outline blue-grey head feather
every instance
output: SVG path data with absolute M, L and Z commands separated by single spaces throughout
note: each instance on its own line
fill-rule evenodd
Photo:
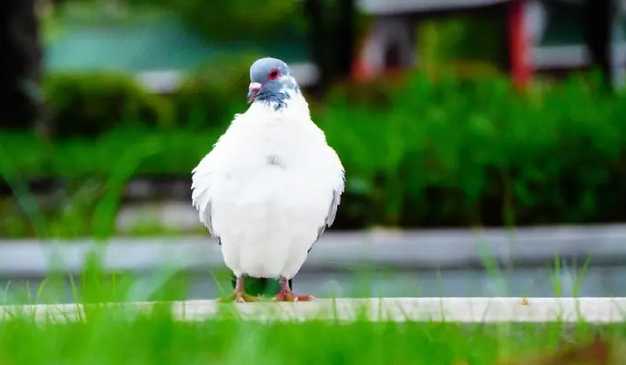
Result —
M 291 69 L 286 63 L 279 59 L 267 57 L 258 60 L 254 62 L 250 69 L 250 75 L 251 83 L 257 83 L 261 85 L 261 89 L 256 93 L 249 95 L 249 99 L 256 103 L 265 103 L 273 106 L 277 110 L 286 106 L 286 102 L 291 98 L 291 95 L 300 93 L 299 87 L 294 77 Z M 279 76 L 275 79 L 270 78 L 272 71 L 278 71 Z

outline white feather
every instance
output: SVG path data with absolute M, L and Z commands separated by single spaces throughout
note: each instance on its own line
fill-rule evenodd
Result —
M 344 187 L 344 169 L 335 151 L 327 145 L 324 133 L 311 121 L 308 105 L 300 94 L 294 94 L 287 102 L 287 106 L 276 111 L 271 105 L 253 103 L 246 113 L 236 116 L 230 126 L 211 151 L 192 172 L 192 201 L 199 213 L 200 220 L 221 244 L 225 264 L 237 275 L 244 274 L 255 277 L 284 277 L 290 279 L 300 270 L 310 249 L 326 227 L 332 225 Z M 276 164 L 268 163 L 271 158 Z

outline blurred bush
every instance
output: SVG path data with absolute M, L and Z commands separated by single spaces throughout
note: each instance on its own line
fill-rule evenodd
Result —
M 130 0 L 129 5 L 146 5 L 160 7 L 178 15 L 189 25 L 210 39 L 229 40 L 248 39 L 260 41 L 280 37 L 283 33 L 303 28 L 305 24 L 304 15 L 301 10 L 299 2 L 294 1 L 274 0 L 261 1 L 253 0 L 209 1 L 197 0 Z
M 121 127 L 127 128 L 148 127 L 159 129 L 168 129 L 172 127 L 206 128 L 212 126 L 226 126 L 237 112 L 244 108 L 246 92 L 249 82 L 249 66 L 256 58 L 252 55 L 235 57 L 222 56 L 185 76 L 179 89 L 171 95 L 157 95 L 141 87 L 133 77 L 122 74 L 99 74 L 87 73 L 53 74 L 47 76 L 43 83 L 48 107 L 51 113 L 49 122 L 57 137 L 84 136 L 94 136 Z
M 407 227 L 614 222 L 626 220 L 626 122 L 626 97 L 623 93 L 609 94 L 598 92 L 595 83 L 576 77 L 565 83 L 536 88 L 525 94 L 514 92 L 506 79 L 457 80 L 444 76 L 436 81 L 419 74 L 394 83 L 376 81 L 369 84 L 342 85 L 332 92 L 321 106 L 313 110 L 313 118 L 325 131 L 329 142 L 341 157 L 347 172 L 347 190 L 336 223 L 339 228 L 359 228 L 378 224 Z M 210 149 L 236 111 L 246 110 L 243 100 L 233 101 L 234 88 L 221 97 L 219 86 L 196 98 L 181 124 L 186 126 L 165 131 L 145 123 L 135 126 L 121 125 L 100 135 L 96 140 L 73 138 L 46 143 L 34 135 L 0 133 L 0 146 L 22 178 L 62 177 L 74 179 L 95 176 L 107 176 L 124 167 L 124 160 L 138 152 L 132 146 L 141 143 L 150 147 L 150 152 L 132 164 L 133 176 L 175 176 L 188 179 L 191 170 Z M 199 104 L 214 102 L 218 105 L 231 105 L 214 114 Z M 195 95 L 198 84 L 189 84 L 189 90 L 172 99 Z
M 164 97 L 149 92 L 140 87 L 132 78 L 115 74 L 73 73 L 71 74 L 53 74 L 46 77 L 43 83 L 45 95 L 50 113 L 49 123 L 51 128 L 57 136 L 88 135 L 93 136 L 119 126 L 146 126 L 166 128 L 173 126 L 174 122 L 174 105 Z
M 506 47 L 507 41 L 507 34 L 501 31 L 502 27 L 501 14 L 494 13 L 495 8 L 484 12 L 470 15 L 465 14 L 431 19 L 425 19 L 418 24 L 416 31 L 416 49 L 420 57 L 416 66 L 426 71 L 438 70 L 442 65 L 446 66 L 460 62 L 467 63 L 482 63 L 496 69 L 505 70 L 508 63 L 508 55 Z
M 176 107 L 177 125 L 191 128 L 224 127 L 233 119 L 234 114 L 239 113 L 247 106 L 245 100 L 249 83 L 249 66 L 257 59 L 255 55 L 239 55 L 235 57 L 221 56 L 210 64 L 200 68 L 186 77 L 179 90 L 170 97 Z
M 597 92 L 597 84 L 578 78 L 541 90 L 537 89 L 524 95 L 513 92 L 507 79 L 497 78 L 460 81 L 445 77 L 436 83 L 428 78 L 416 75 L 392 92 L 390 107 L 383 108 L 371 103 L 347 103 L 345 91 L 333 95 L 323 114 L 316 119 L 327 133 L 329 143 L 335 147 L 344 162 L 348 174 L 347 199 L 341 216 L 361 225 L 438 226 L 608 222 L 626 219 L 626 183 L 626 124 L 623 117 L 626 107 L 626 96 L 622 94 L 609 95 Z M 357 94 L 363 94 L 364 86 L 357 86 Z M 352 201 L 360 204 L 351 207 Z
M 156 177 L 161 176 L 179 176 L 189 177 L 191 170 L 210 149 L 221 133 L 220 129 L 204 130 L 174 129 L 165 131 L 149 128 L 124 127 L 110 130 L 94 139 L 77 137 L 67 138 L 51 142 L 33 133 L 22 133 L 0 132 L 0 151 L 11 167 L 22 180 L 29 181 L 52 178 L 67 179 L 106 178 L 124 166 L 124 159 L 140 152 L 135 146 L 148 146 L 150 150 L 135 167 L 134 176 Z

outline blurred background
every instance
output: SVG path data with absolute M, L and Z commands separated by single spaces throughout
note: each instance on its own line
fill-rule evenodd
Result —
M 315 248 L 293 287 L 318 296 L 483 296 L 626 295 L 626 185 L 626 96 L 624 89 L 626 58 L 626 0 L 226 0 L 3 0 L 0 15 L 0 281 L 6 301 L 37 292 L 53 272 L 65 288 L 58 301 L 77 299 L 72 287 L 92 271 L 134 275 L 137 280 L 129 281 L 125 299 L 153 299 L 158 287 L 171 284 L 173 298 L 212 298 L 230 285 L 220 251 L 199 222 L 190 200 L 190 173 L 230 123 L 234 114 L 245 111 L 249 65 L 260 56 L 278 57 L 290 64 L 310 103 L 314 119 L 342 159 L 347 172 L 347 188 L 335 223 Z

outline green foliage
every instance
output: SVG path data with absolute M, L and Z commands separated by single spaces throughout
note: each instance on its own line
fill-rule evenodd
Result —
M 323 107 L 313 109 L 313 118 L 325 131 L 330 144 L 337 150 L 347 171 L 347 189 L 336 223 L 338 228 L 359 228 L 375 225 L 401 226 L 405 227 L 614 222 L 626 220 L 623 204 L 626 199 L 626 134 L 626 95 L 600 93 L 594 84 L 575 78 L 563 84 L 534 89 L 525 94 L 514 93 L 507 80 L 499 78 L 460 82 L 449 77 L 436 81 L 416 74 L 398 84 L 345 85 L 331 94 Z M 180 115 L 182 127 L 169 130 L 143 126 L 124 126 L 102 133 L 97 139 L 71 138 L 49 142 L 33 134 L 0 132 L 0 143 L 14 174 L 25 180 L 60 177 L 74 183 L 95 178 L 103 192 L 84 194 L 96 201 L 102 198 L 108 182 L 119 169 L 123 181 L 140 176 L 175 176 L 188 178 L 191 170 L 211 148 L 235 112 L 245 110 L 244 102 L 238 94 L 240 85 L 227 90 L 228 95 L 219 96 L 219 86 L 198 96 L 192 88 L 209 80 L 229 83 L 233 80 L 211 71 L 177 98 L 192 100 L 198 111 Z M 0 206 L 6 222 L 14 220 L 15 202 L 3 202 Z M 11 228 L 2 228 L 3 235 L 24 233 L 24 225 L 11 224 Z M 107 208 L 102 208 L 101 215 L 115 214 L 115 199 Z M 90 216 L 77 209 L 75 216 Z M 114 190 L 120 192 L 123 185 L 117 184 Z M 220 100 L 214 104 L 202 101 Z M 59 210 L 64 204 L 53 204 Z
M 602 95 L 578 79 L 543 91 L 534 91 L 525 96 L 514 93 L 507 80 L 499 79 L 459 82 L 449 78 L 436 83 L 422 76 L 414 76 L 391 95 L 392 106 L 385 108 L 370 104 L 347 104 L 342 95 L 333 97 L 331 106 L 316 118 L 344 162 L 348 175 L 348 202 L 361 201 L 359 209 L 344 208 L 343 214 L 361 214 L 354 220 L 366 225 L 377 224 L 411 226 L 438 225 L 573 223 L 605 222 L 626 219 L 622 204 L 626 197 L 626 187 L 623 183 L 626 172 L 626 124 L 623 117 L 626 101 L 624 94 Z M 359 93 L 363 93 L 364 86 L 359 86 Z
M 167 132 L 143 128 L 125 128 L 104 133 L 94 140 L 90 138 L 70 138 L 53 144 L 33 134 L 26 135 L 19 133 L 0 133 L 0 176 L 2 181 L 8 181 L 16 196 L 0 197 L 0 236 L 21 237 L 36 235 L 42 237 L 48 236 L 70 238 L 89 236 L 96 234 L 102 239 L 114 233 L 114 222 L 120 200 L 127 182 L 136 176 L 189 175 L 192 169 L 209 150 L 219 135 L 219 131 L 208 131 L 172 130 Z M 47 194 L 36 199 L 25 192 L 24 183 L 44 178 L 56 178 L 56 188 Z M 19 201 L 23 197 L 29 198 L 28 202 Z M 162 233 L 158 228 L 151 231 Z
M 239 55 L 235 57 L 222 56 L 210 64 L 197 70 L 186 77 L 182 85 L 171 98 L 176 107 L 179 125 L 192 128 L 221 127 L 227 126 L 233 118 L 234 114 L 242 111 L 245 106 L 245 97 L 249 82 L 249 68 L 256 58 L 254 55 Z
M 304 364 L 459 364 L 492 365 L 525 358 L 536 359 L 535 355 L 555 352 L 560 349 L 579 348 L 595 339 L 602 339 L 600 346 L 609 345 L 611 361 L 622 357 L 622 345 L 626 327 L 619 322 L 604 326 L 581 321 L 572 323 L 558 321 L 551 323 L 456 323 L 433 314 L 432 320 L 412 321 L 408 312 L 404 321 L 396 321 L 403 308 L 387 311 L 375 303 L 342 303 L 325 312 L 322 305 L 318 316 L 310 312 L 306 321 L 272 307 L 256 307 L 252 312 L 227 304 L 219 305 L 214 313 L 209 303 L 189 302 L 184 289 L 189 279 L 185 274 L 172 268 L 162 268 L 147 275 L 125 272 L 105 272 L 99 261 L 104 256 L 96 249 L 86 258 L 83 273 L 76 278 L 69 276 L 69 289 L 64 276 L 59 274 L 47 277 L 38 288 L 25 285 L 25 294 L 14 286 L 6 286 L 2 299 L 4 304 L 19 304 L 4 307 L 0 330 L 0 359 L 3 363 L 35 365 L 55 363 L 64 364 L 186 364 L 196 362 L 210 364 L 292 364 L 295 359 Z M 604 352 L 575 351 L 589 356 L 571 356 L 567 358 L 591 359 Z M 54 304 L 65 303 L 70 292 L 74 303 L 62 306 Z M 380 317 L 391 320 L 370 321 L 368 317 Z M 47 306 L 31 307 L 23 304 L 52 304 Z M 356 315 L 355 320 L 341 320 Z
M 41 16 L 40 20 L 43 22 L 43 34 L 49 41 L 57 35 L 62 34 L 64 29 L 69 26 L 92 26 L 113 27 L 136 26 L 139 24 L 153 24 L 153 22 L 163 20 L 168 18 L 166 14 L 161 10 L 155 7 L 150 3 L 140 6 L 130 6 L 125 2 L 104 2 L 96 0 L 75 0 L 66 2 L 56 2 L 53 4 L 42 4 L 46 9 Z M 47 38 L 51 34 L 52 38 Z
M 199 31 L 208 38 L 216 40 L 237 40 L 242 39 L 257 40 L 266 40 L 279 36 L 283 33 L 303 28 L 304 18 L 298 1 L 271 0 L 264 1 L 248 0 L 210 1 L 194 0 L 158 0 L 154 1 L 142 0 L 133 0 L 130 4 L 147 4 L 157 6 L 177 14 L 188 24 Z
M 485 324 L 470 326 L 447 322 L 371 322 L 363 320 L 352 322 L 314 320 L 302 322 L 296 321 L 236 320 L 232 308 L 223 307 L 224 319 L 201 321 L 179 321 L 171 315 L 171 307 L 167 304 L 155 304 L 149 307 L 94 307 L 91 316 L 76 322 L 64 323 L 63 318 L 47 318 L 38 320 L 29 312 L 15 314 L 0 323 L 0 359 L 3 363 L 35 365 L 56 363 L 69 364 L 113 364 L 118 365 L 173 364 L 294 364 L 294 359 L 301 364 L 459 364 L 490 365 L 526 358 L 534 359 L 537 354 L 588 343 L 596 335 L 611 339 L 619 347 L 624 337 L 624 326 L 619 324 L 603 327 L 583 328 L 582 324 L 549 323 L 541 326 L 530 324 Z M 618 359 L 622 351 L 616 351 L 614 357 Z
M 84 136 L 94 136 L 121 127 L 134 129 L 144 127 L 151 127 L 155 129 L 169 129 L 174 126 L 194 128 L 221 127 L 227 126 L 235 114 L 245 107 L 245 97 L 249 79 L 249 65 L 257 58 L 253 55 L 239 55 L 235 57 L 221 56 L 214 61 L 185 75 L 179 89 L 171 95 L 158 95 L 142 88 L 132 77 L 121 74 L 98 74 L 88 73 L 54 74 L 47 76 L 43 83 L 53 129 L 59 137 Z
M 131 78 L 122 75 L 108 74 L 80 73 L 82 74 L 56 74 L 47 76 L 43 83 L 46 98 L 51 117 L 52 129 L 60 136 L 83 135 L 95 135 L 120 125 L 133 127 L 142 125 L 163 128 L 171 127 L 174 122 L 174 113 L 173 104 L 165 98 L 151 93 L 143 89 Z
M 408 312 L 405 321 L 396 321 L 401 308 L 388 312 L 374 303 L 343 303 L 324 312 L 322 303 L 318 317 L 310 311 L 307 320 L 278 311 L 268 303 L 266 308 L 258 307 L 246 314 L 229 304 L 221 304 L 214 313 L 206 302 L 186 301 L 185 285 L 188 278 L 184 273 L 164 268 L 145 276 L 125 272 L 105 273 L 96 262 L 95 254 L 88 258 L 84 273 L 77 278 L 70 276 L 70 289 L 61 275 L 50 276 L 34 291 L 26 284 L 27 294 L 20 295 L 14 286 L 4 289 L 3 303 L 20 305 L 4 307 L 0 330 L 0 359 L 3 363 L 35 365 L 55 363 L 70 364 L 185 364 L 196 362 L 211 364 L 292 364 L 295 359 L 304 364 L 457 364 L 494 365 L 555 351 L 564 348 L 578 347 L 594 339 L 605 339 L 613 350 L 610 359 L 620 358 L 626 327 L 618 322 L 604 327 L 585 322 L 523 323 L 492 323 L 462 324 L 440 318 L 434 313 L 431 321 L 412 321 Z M 76 305 L 53 305 L 65 301 L 68 288 Z M 380 317 L 391 320 L 370 321 L 368 317 Z M 50 304 L 36 308 L 23 304 Z M 341 320 L 347 316 L 357 316 L 354 320 Z
M 417 29 L 417 45 L 419 54 L 423 56 L 425 61 L 429 63 L 438 63 L 461 59 L 477 59 L 501 63 L 506 53 L 504 48 L 506 32 L 502 32 L 503 23 L 499 17 L 495 17 L 491 14 L 483 14 L 479 16 L 457 16 L 450 18 L 444 18 L 422 21 Z
M 416 43 L 417 52 L 420 56 L 420 62 L 416 67 L 430 74 L 446 74 L 467 75 L 475 78 L 485 75 L 494 75 L 505 69 L 507 64 L 507 50 L 505 49 L 507 33 L 502 31 L 504 25 L 500 17 L 487 12 L 483 14 L 464 15 L 431 19 L 427 19 L 419 24 L 416 30 Z
M 56 177 L 71 180 L 94 178 L 101 179 L 111 176 L 119 168 L 126 169 L 124 161 L 134 165 L 137 156 L 149 152 L 133 169 L 133 176 L 162 176 L 167 175 L 188 176 L 193 168 L 211 148 L 223 130 L 219 129 L 199 130 L 177 129 L 162 131 L 149 128 L 128 128 L 115 129 L 102 134 L 96 140 L 85 138 L 69 138 L 53 142 L 49 142 L 33 133 L 28 134 L 9 132 L 0 132 L 0 144 L 8 161 L 19 178 L 25 181 Z M 149 150 L 143 150 L 141 146 L 148 146 Z

